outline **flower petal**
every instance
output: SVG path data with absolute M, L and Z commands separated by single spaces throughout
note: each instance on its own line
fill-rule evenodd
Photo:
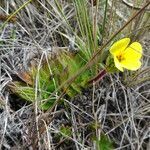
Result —
M 135 60 L 125 60 L 121 62 L 121 66 L 129 70 L 136 70 L 140 68 L 141 66 L 141 62 L 138 60 L 133 61 Z
M 121 52 L 125 50 L 129 44 L 130 43 L 130 39 L 128 38 L 124 38 L 116 42 L 112 45 L 110 49 L 110 53 L 113 55 L 116 55 Z
M 136 42 L 135 42 L 133 43 L 129 46 L 129 47 L 125 49 L 124 54 L 123 54 L 125 59 L 135 60 L 139 60 L 142 56 L 142 47 L 140 43 Z
M 116 68 L 117 68 L 121 71 L 123 72 L 123 68 L 121 64 L 116 57 L 114 57 L 114 61 Z

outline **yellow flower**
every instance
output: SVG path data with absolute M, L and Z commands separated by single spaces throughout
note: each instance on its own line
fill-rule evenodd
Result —
M 129 70 L 136 70 L 140 68 L 141 66 L 140 58 L 142 57 L 142 47 L 140 43 L 136 42 L 134 42 L 130 44 L 130 39 L 128 38 L 124 38 L 116 42 L 112 45 L 110 49 L 110 53 L 111 53 L 114 59 L 115 66 L 121 71 L 125 70 L 123 69 L 125 68 Z

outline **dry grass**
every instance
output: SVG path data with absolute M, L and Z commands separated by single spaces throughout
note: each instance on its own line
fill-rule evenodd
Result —
M 18 76 L 18 72 L 31 69 L 29 67 L 37 63 L 40 68 L 40 61 L 43 55 L 50 55 L 52 51 L 58 51 L 64 47 L 67 49 L 74 50 L 74 34 L 70 28 L 73 27 L 78 31 L 78 27 L 74 21 L 75 13 L 73 5 L 70 0 L 64 0 L 58 1 L 62 7 L 58 7 L 56 1 L 50 0 L 38 0 L 32 2 L 16 14 L 17 20 L 14 22 L 9 22 L 4 28 L 0 30 L 0 104 L 0 149 L 16 150 L 17 149 L 62 150 L 97 150 L 96 139 L 100 139 L 103 134 L 107 135 L 112 142 L 115 150 L 145 150 L 150 148 L 149 134 L 150 110 L 150 82 L 149 78 L 150 52 L 149 53 L 150 43 L 149 36 L 150 18 L 148 21 L 149 12 L 149 8 L 138 18 L 133 21 L 124 31 L 120 33 L 120 37 L 126 36 L 130 36 L 138 40 L 142 43 L 144 51 L 143 62 L 141 69 L 133 73 L 127 71 L 123 73 L 109 74 L 102 80 L 91 88 L 83 90 L 82 94 L 70 99 L 66 96 L 64 101 L 55 106 L 53 110 L 47 113 L 37 109 L 38 101 L 32 104 L 25 101 L 16 95 L 11 93 L 7 86 L 12 80 L 22 80 Z M 104 42 L 127 21 L 132 14 L 143 5 L 141 4 L 133 8 L 119 1 L 110 1 L 108 3 L 108 11 L 103 33 L 104 35 L 102 43 Z M 20 7 L 26 0 L 12 1 L 3 0 L 0 4 L 0 14 L 8 15 Z M 103 1 L 97 14 L 97 22 L 103 19 L 104 13 L 103 9 L 105 5 L 105 1 Z M 91 18 L 94 14 L 95 8 L 91 7 Z M 4 20 L 0 20 L 0 25 L 4 24 Z M 129 1 L 134 4 L 136 0 Z

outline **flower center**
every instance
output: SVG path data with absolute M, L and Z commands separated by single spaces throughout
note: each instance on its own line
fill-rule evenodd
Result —
M 118 61 L 120 62 L 124 60 L 125 59 L 122 54 L 119 54 L 117 57 Z

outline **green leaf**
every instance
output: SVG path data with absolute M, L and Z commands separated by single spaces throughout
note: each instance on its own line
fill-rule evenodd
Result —
M 66 137 L 71 137 L 72 133 L 72 131 L 70 127 L 66 126 L 62 126 L 60 129 L 61 135 L 65 136 Z
M 28 101 L 32 101 L 31 102 L 35 100 L 35 92 L 34 88 L 30 87 L 31 86 L 26 86 L 22 85 L 18 82 L 14 82 L 14 86 L 11 87 L 12 91 L 17 94 L 24 99 Z
M 96 139 L 97 150 L 112 150 L 113 149 L 112 142 L 110 141 L 106 135 L 102 134 L 99 141 L 99 139 Z
M 118 72 L 118 70 L 115 66 L 113 57 L 110 55 L 109 55 L 106 60 L 107 71 L 110 73 Z
M 45 102 L 44 102 L 40 105 L 40 109 L 45 111 L 52 107 L 56 100 L 56 98 L 52 98 L 48 100 Z

